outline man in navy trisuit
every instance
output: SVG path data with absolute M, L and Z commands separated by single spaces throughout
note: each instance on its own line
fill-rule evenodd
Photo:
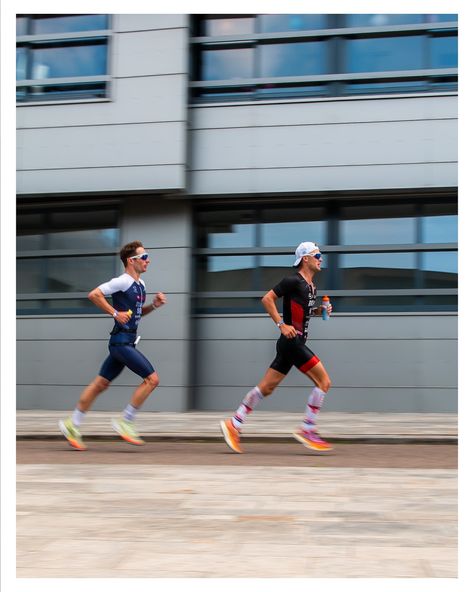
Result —
M 145 273 L 150 262 L 149 256 L 139 240 L 124 245 L 119 253 L 125 269 L 123 274 L 97 287 L 89 293 L 88 298 L 100 309 L 114 318 L 114 325 L 109 342 L 109 355 L 102 365 L 98 375 L 83 391 L 71 416 L 65 420 L 59 422 L 59 427 L 71 446 L 78 450 L 86 450 L 79 429 L 85 415 L 95 400 L 121 372 L 125 366 L 141 377 L 143 381 L 133 393 L 130 402 L 124 410 L 122 418 L 112 421 L 112 427 L 128 443 L 136 445 L 145 444 L 136 431 L 134 425 L 136 413 L 159 383 L 158 375 L 146 357 L 135 348 L 140 338 L 136 335 L 140 318 L 166 303 L 166 296 L 160 292 L 155 295 L 151 304 L 145 306 L 146 294 L 145 284 L 140 278 L 141 274 Z M 107 300 L 108 295 L 112 297 L 112 306 Z
M 221 427 L 226 443 L 234 452 L 241 453 L 240 434 L 246 417 L 264 397 L 268 397 L 287 375 L 292 366 L 295 366 L 313 382 L 314 386 L 311 392 L 301 426 L 293 433 L 294 437 L 306 447 L 317 452 L 326 452 L 331 450 L 332 446 L 321 438 L 316 430 L 316 419 L 325 397 L 331 385 L 330 378 L 321 361 L 306 345 L 310 316 L 322 316 L 322 306 L 316 307 L 316 288 L 313 283 L 313 276 L 321 270 L 322 255 L 318 246 L 312 242 L 302 242 L 295 251 L 296 259 L 294 265 L 297 269 L 294 274 L 284 278 L 262 298 L 262 304 L 279 329 L 281 333 L 276 345 L 276 356 L 260 382 L 246 394 L 241 404 L 232 417 L 220 422 Z M 283 296 L 283 318 L 282 320 L 275 302 Z M 330 304 L 327 308 L 328 315 L 333 310 Z

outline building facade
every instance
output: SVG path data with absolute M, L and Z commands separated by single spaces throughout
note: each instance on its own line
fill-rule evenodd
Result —
M 148 410 L 230 410 L 259 379 L 273 357 L 278 331 L 260 306 L 259 298 L 291 270 L 295 246 L 304 239 L 318 242 L 324 255 L 324 271 L 316 280 L 319 295 L 329 294 L 335 310 L 330 322 L 311 320 L 309 346 L 320 356 L 334 381 L 325 409 L 351 411 L 454 412 L 457 405 L 457 15 L 118 15 L 18 15 L 17 20 L 17 217 L 18 292 L 17 345 L 18 408 L 70 409 L 105 357 L 111 322 L 87 301 L 88 291 L 122 271 L 117 252 L 122 244 L 139 238 L 153 259 L 144 279 L 149 293 L 165 291 L 169 304 L 142 321 L 140 347 L 160 372 L 161 386 L 145 405 Z M 264 407 L 269 410 L 300 410 L 307 398 L 308 381 L 294 369 Z M 126 402 L 137 378 L 126 369 L 94 409 L 116 409 Z

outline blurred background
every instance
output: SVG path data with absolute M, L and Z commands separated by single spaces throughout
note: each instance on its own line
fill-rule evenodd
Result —
M 123 271 L 117 253 L 123 243 L 141 239 L 152 260 L 144 279 L 149 294 L 165 291 L 169 304 L 142 321 L 140 349 L 151 359 L 162 379 L 159 391 L 147 401 L 146 411 L 232 410 L 248 389 L 255 385 L 271 361 L 279 332 L 260 306 L 260 297 L 291 271 L 295 248 L 301 241 L 316 241 L 323 253 L 323 272 L 315 278 L 319 295 L 328 294 L 335 310 L 330 322 L 311 320 L 309 345 L 325 363 L 334 385 L 324 407 L 329 411 L 457 412 L 457 15 L 450 14 L 62 15 L 17 15 L 17 404 L 19 409 L 71 409 L 107 354 L 107 342 L 112 323 L 87 300 L 88 291 Z M 294 370 L 265 405 L 265 410 L 300 411 L 308 396 L 307 379 Z M 128 369 L 96 404 L 95 410 L 118 409 L 127 402 L 136 378 Z

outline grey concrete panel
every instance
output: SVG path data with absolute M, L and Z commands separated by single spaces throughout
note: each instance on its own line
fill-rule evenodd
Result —
M 21 171 L 17 172 L 17 194 L 49 194 L 75 192 L 88 192 L 151 191 L 185 189 L 185 167 L 183 163 L 178 165 L 136 166 L 88 168 L 76 168 L 53 170 L 41 170 Z
M 437 120 L 439 121 L 383 122 L 372 123 L 307 126 L 260 127 L 196 131 L 192 132 L 193 154 L 192 170 L 283 167 L 288 168 L 357 166 L 366 165 L 384 165 L 392 163 L 407 163 L 457 161 L 457 135 L 456 120 Z
M 455 389 L 397 388 L 341 388 L 333 387 L 325 399 L 319 421 L 322 433 L 324 433 L 324 411 L 365 412 L 396 412 L 457 413 L 457 393 Z M 302 417 L 311 389 L 311 385 L 294 387 L 287 385 L 286 380 L 272 395 L 261 401 L 253 413 L 253 419 L 258 421 L 258 411 L 283 411 L 294 412 L 301 411 Z M 197 392 L 200 403 L 199 409 L 203 411 L 217 411 L 222 410 L 224 414 L 233 413 L 240 404 L 245 394 L 255 385 L 249 384 L 243 387 L 199 387 Z
M 264 169 L 195 171 L 190 174 L 190 193 L 197 195 L 219 195 L 247 193 L 291 193 L 317 191 L 366 190 L 403 189 L 447 187 L 457 187 L 457 162 L 435 163 L 420 162 L 409 164 L 365 165 L 298 168 L 274 168 Z
M 457 341 L 425 340 L 358 340 L 344 341 L 332 340 L 316 342 L 308 341 L 308 345 L 324 363 L 335 387 L 439 387 L 456 388 L 457 348 Z M 256 383 L 261 378 L 275 356 L 275 345 L 273 341 L 219 341 L 197 342 L 197 384 L 218 386 L 246 384 L 251 376 Z M 294 369 L 287 379 L 289 384 L 296 385 L 304 383 L 306 377 Z M 244 375 L 241 368 L 245 368 Z
M 323 321 L 319 318 L 310 319 L 309 335 L 316 340 L 342 339 L 457 339 L 457 315 L 445 315 L 439 314 L 425 315 L 373 315 L 334 313 L 328 322 Z M 195 319 L 197 333 L 201 340 L 229 338 L 233 340 L 270 339 L 278 339 L 280 332 L 268 316 L 230 316 L 220 316 L 199 317 Z
M 17 409 L 49 409 L 64 410 L 66 415 L 70 414 L 77 403 L 81 390 L 86 385 L 20 385 L 17 389 Z M 150 396 L 142 407 L 143 411 L 183 412 L 187 410 L 188 391 L 186 387 L 181 386 L 175 387 L 159 386 Z M 133 389 L 129 387 L 116 385 L 114 384 L 96 400 L 93 407 L 93 411 L 115 411 L 119 414 L 129 402 Z M 139 415 L 137 421 L 139 426 Z
M 54 340 L 46 343 L 39 341 L 23 341 L 18 343 L 17 352 L 17 382 L 21 385 L 86 385 L 96 376 L 102 363 L 108 355 L 107 341 L 74 341 Z M 138 349 L 147 357 L 158 372 L 163 386 L 183 386 L 187 384 L 188 378 L 188 349 L 187 342 L 183 340 L 143 340 L 140 344 Z M 125 368 L 120 376 L 116 379 L 115 383 L 120 385 L 135 386 L 142 380 L 129 370 Z
M 387 97 L 356 99 L 342 99 L 334 98 L 299 101 L 294 99 L 272 103 L 262 102 L 250 104 L 215 105 L 195 106 L 191 108 L 191 129 L 242 128 L 242 127 L 308 125 L 322 124 L 326 125 L 351 123 L 403 121 L 449 119 L 457 119 L 457 96 L 423 96 L 419 97 Z
M 17 164 L 18 170 L 32 169 L 95 168 L 108 167 L 158 165 L 172 165 L 183 164 L 185 160 L 185 149 L 182 134 L 183 123 L 158 123 L 104 126 L 24 130 L 18 130 Z
M 17 322 L 17 341 L 35 341 L 39 342 L 61 340 L 72 338 L 77 342 L 99 341 L 105 344 L 113 325 L 112 318 L 105 315 L 82 315 L 78 316 L 56 315 L 52 316 L 36 316 L 18 317 Z M 187 340 L 189 335 L 189 296 L 185 294 L 167 294 L 167 302 L 164 306 L 144 317 L 140 323 L 139 333 L 142 337 L 142 342 L 151 339 L 160 339 Z M 151 294 L 148 295 L 147 302 L 151 302 Z M 82 347 L 87 348 L 86 342 Z
M 50 105 L 17 107 L 17 129 L 86 126 L 100 126 L 121 124 L 178 121 L 186 121 L 187 93 L 187 79 L 185 75 L 166 75 L 117 79 L 112 79 L 111 100 L 102 102 L 83 104 L 57 104 L 52 109 Z M 100 134 L 100 129 L 95 131 Z
M 180 28 L 189 26 L 189 15 L 185 14 L 117 14 L 113 16 L 113 29 L 117 32 L 125 32 L 140 31 L 156 29 Z
M 182 74 L 188 72 L 188 29 L 174 29 L 154 30 L 137 33 L 124 33 L 114 36 L 112 49 L 114 68 L 114 75 L 118 77 L 131 77 L 167 74 Z
M 145 244 L 147 249 L 160 248 L 191 247 L 192 215 L 190 204 L 184 202 L 168 200 L 156 196 L 142 197 L 137 196 L 127 201 L 124 207 L 124 217 L 122 231 L 123 241 L 127 242 L 139 236 L 141 241 Z

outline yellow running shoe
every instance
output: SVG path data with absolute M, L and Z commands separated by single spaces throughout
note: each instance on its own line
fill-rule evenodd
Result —
M 71 418 L 67 418 L 67 419 L 63 421 L 59 421 L 59 427 L 61 431 L 68 441 L 71 446 L 77 450 L 83 451 L 87 450 L 87 446 L 83 443 L 81 435 L 79 430 L 73 423 Z
M 230 418 L 220 422 L 220 426 L 224 437 L 227 444 L 234 452 L 239 453 L 243 452 L 240 445 L 240 432 L 234 426 Z
M 134 445 L 140 446 L 145 444 L 145 442 L 139 435 L 136 431 L 133 422 L 122 419 L 117 420 L 112 420 L 112 426 L 115 431 L 127 442 Z
M 304 445 L 307 448 L 317 452 L 330 452 L 333 448 L 330 444 L 322 439 L 316 431 L 306 431 L 299 429 L 293 433 L 294 438 Z

